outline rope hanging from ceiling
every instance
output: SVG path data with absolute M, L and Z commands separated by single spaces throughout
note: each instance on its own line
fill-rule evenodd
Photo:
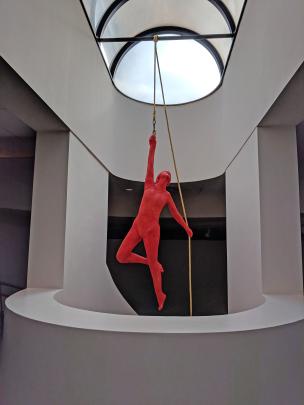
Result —
M 168 135 L 171 153 L 174 169 L 175 174 L 177 181 L 178 191 L 182 208 L 183 216 L 185 221 L 188 227 L 188 220 L 185 207 L 184 200 L 180 183 L 179 174 L 177 166 L 172 137 L 172 134 L 168 116 L 168 111 L 166 103 L 163 83 L 160 65 L 157 45 L 159 39 L 157 35 L 154 35 L 153 39 L 154 43 L 154 66 L 153 89 L 153 116 L 152 120 L 153 128 L 153 134 L 157 135 L 156 134 L 156 73 L 158 72 L 159 79 L 162 97 Z M 192 237 L 188 236 L 188 267 L 189 309 L 189 315 L 192 316 L 193 309 L 192 288 L 192 253 L 191 238 Z

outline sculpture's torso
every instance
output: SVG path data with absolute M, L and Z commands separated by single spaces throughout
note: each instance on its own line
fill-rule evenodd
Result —
M 159 218 L 162 211 L 168 201 L 168 195 L 169 193 L 165 190 L 158 190 L 154 185 L 145 189 L 139 209 L 139 210 L 134 222 L 136 225 L 139 233 L 142 235 L 149 231 L 154 226 L 159 226 Z

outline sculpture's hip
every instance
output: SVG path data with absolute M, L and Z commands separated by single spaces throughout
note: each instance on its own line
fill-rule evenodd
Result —
M 143 238 L 149 234 L 153 233 L 158 235 L 160 232 L 160 226 L 158 221 L 156 220 L 147 222 L 142 220 L 138 217 L 136 217 L 133 223 L 132 227 L 136 227 L 135 228 L 138 234 L 141 238 Z

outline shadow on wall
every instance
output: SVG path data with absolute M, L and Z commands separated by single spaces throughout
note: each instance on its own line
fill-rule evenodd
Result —
M 1 312 L 3 312 L 5 298 L 15 292 L 26 287 L 30 230 L 31 208 L 34 165 L 35 143 L 35 133 L 27 127 L 16 118 L 6 112 L 0 111 L 0 118 L 0 233 L 0 290 Z M 13 135 L 15 132 L 17 136 Z
M 158 312 L 156 300 L 148 267 L 135 264 L 119 264 L 115 257 L 118 247 L 130 228 L 138 209 L 143 191 L 143 183 L 126 180 L 110 175 L 109 182 L 109 203 L 107 261 L 113 280 L 123 296 L 136 312 L 141 315 L 185 316 L 189 315 L 188 261 L 187 237 L 183 229 L 171 218 L 167 209 L 163 211 L 160 221 L 161 229 L 161 238 L 159 250 L 159 259 L 164 268 L 163 281 L 163 288 L 167 295 L 167 299 L 163 311 Z M 190 183 L 184 183 L 182 187 L 190 225 L 194 232 L 192 248 L 193 315 L 211 315 L 227 313 L 227 277 L 226 244 L 225 191 L 225 177 L 221 176 L 214 179 Z M 168 189 L 172 195 L 178 207 L 181 211 L 176 184 L 171 184 Z M 145 254 L 142 242 L 135 250 L 138 254 Z
M 299 186 L 300 206 L 301 231 L 302 254 L 303 277 L 303 283 L 304 281 L 304 121 L 298 125 L 296 129 L 297 139 L 298 166 L 299 178 Z

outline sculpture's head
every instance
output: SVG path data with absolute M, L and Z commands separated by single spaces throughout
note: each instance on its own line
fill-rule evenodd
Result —
M 163 171 L 159 173 L 156 179 L 156 184 L 158 184 L 162 186 L 167 187 L 171 180 L 171 173 L 168 171 Z

